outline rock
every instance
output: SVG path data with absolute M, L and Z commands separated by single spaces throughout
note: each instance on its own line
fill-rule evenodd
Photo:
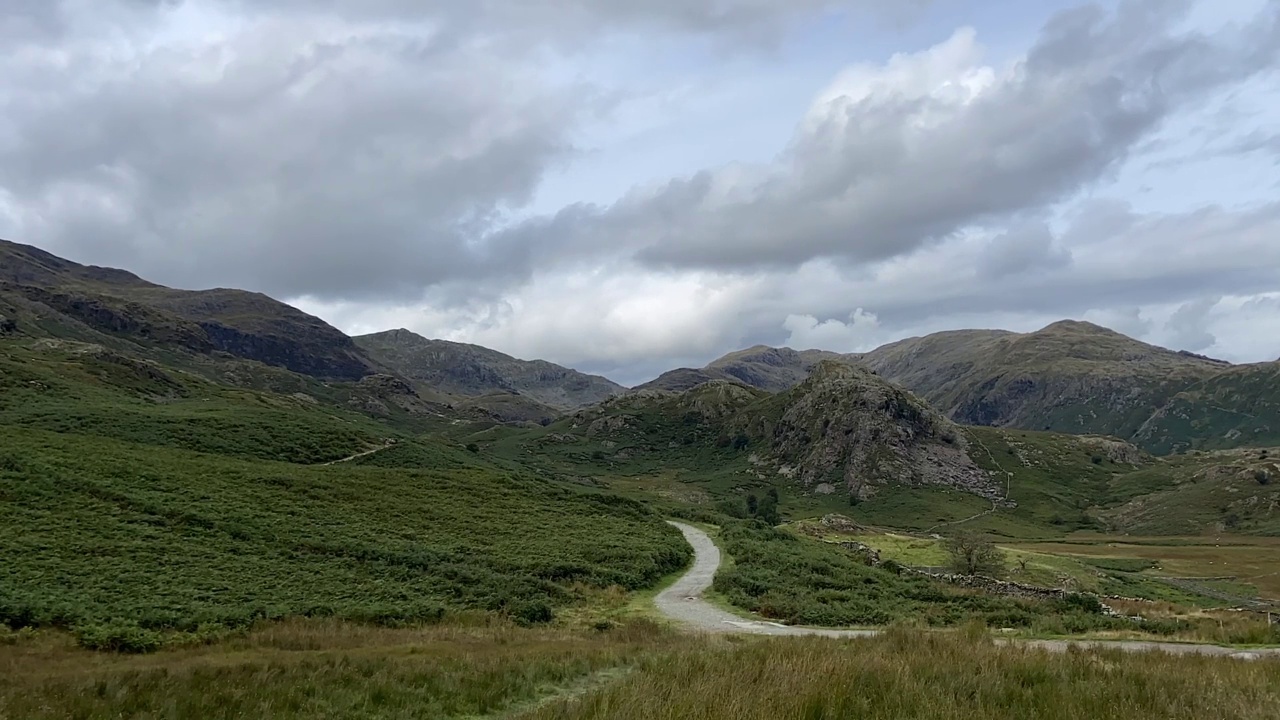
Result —
M 15 321 L 3 315 L 0 315 L 0 334 L 9 334 L 17 332 L 17 325 Z
M 864 532 L 865 528 L 848 517 L 838 514 L 833 514 L 824 515 L 820 522 L 822 526 L 837 532 L 852 533 Z
M 630 427 L 632 418 L 624 415 L 617 416 L 608 416 L 597 419 L 590 424 L 587 431 L 588 437 L 604 434 L 611 434 Z

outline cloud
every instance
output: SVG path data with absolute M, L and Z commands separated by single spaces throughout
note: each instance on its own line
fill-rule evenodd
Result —
M 980 274 L 994 281 L 1012 275 L 1025 275 L 1046 270 L 1060 269 L 1073 261 L 1070 250 L 1059 245 L 1048 226 L 1043 223 L 1031 223 L 1001 233 L 989 241 L 979 260 Z
M 899 55 L 880 66 L 860 65 L 842 73 L 809 112 L 788 149 L 770 165 L 708 170 L 652 188 L 640 188 L 610 208 L 577 208 L 571 217 L 547 225 L 546 243 L 560 242 L 566 255 L 590 252 L 608 237 L 610 252 L 628 251 L 651 267 L 691 267 L 734 271 L 794 267 L 821 257 L 852 263 L 878 262 L 905 255 L 975 225 L 992 224 L 1063 201 L 1109 174 L 1176 111 L 1209 94 L 1274 66 L 1280 44 L 1280 10 L 1273 6 L 1246 29 L 1232 27 L 1210 35 L 1175 30 L 1181 15 L 1164 2 L 1124 2 L 1113 16 L 1091 6 L 1055 17 L 1023 60 L 1005 68 L 986 66 L 973 30 L 960 30 L 945 42 L 920 53 Z
M 15 234 L 81 259 L 125 265 L 164 282 L 196 287 L 210 280 L 287 296 L 311 292 L 341 297 L 394 296 L 458 278 L 519 276 L 527 270 L 528 252 L 509 251 L 495 258 L 478 238 L 510 209 L 527 203 L 546 168 L 573 152 L 568 130 L 589 104 L 572 85 L 557 84 L 483 47 L 459 46 L 432 35 L 374 23 L 337 22 L 323 17 L 223 18 L 237 30 L 225 36 L 187 38 L 169 45 L 100 48 L 90 45 L 0 56 L 0 75 L 12 80 L 0 97 L 0 183 L 19 212 Z
M 780 31 L 797 18 L 826 13 L 855 12 L 896 19 L 909 17 L 932 0 L 700 0 L 650 0 L 641 3 L 628 0 L 440 0 L 429 3 L 412 0 L 239 0 L 239 4 L 248 8 L 303 9 L 349 17 L 407 20 L 435 19 L 461 31 L 521 37 L 534 42 L 560 41 L 597 33 L 667 31 L 725 37 L 735 40 L 777 40 Z
M 848 318 L 847 322 L 836 319 L 820 321 L 809 315 L 789 315 L 783 323 L 783 328 L 790 332 L 786 342 L 787 346 L 799 349 L 822 349 L 847 353 L 869 351 L 883 342 L 880 325 L 877 317 L 858 307 Z
M 1209 329 L 1210 314 L 1222 300 L 1219 296 L 1212 298 L 1204 298 L 1182 304 L 1166 323 L 1165 330 L 1171 346 L 1195 352 L 1203 351 L 1216 345 L 1216 338 Z

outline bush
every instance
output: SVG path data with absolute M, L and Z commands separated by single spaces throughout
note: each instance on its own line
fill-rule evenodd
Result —
M 1268 485 L 1271 481 L 1271 473 L 1266 469 L 1257 469 L 1254 474 L 1255 480 L 1261 485 Z
M 1091 462 L 1095 465 L 1101 465 L 1105 459 L 1101 456 L 1096 454 L 1091 457 Z
M 162 646 L 162 637 L 158 632 L 147 630 L 136 625 L 122 623 L 118 624 L 92 625 L 77 628 L 75 632 L 77 643 L 82 647 L 92 650 L 123 653 L 138 654 L 153 652 Z
M 513 618 L 520 624 L 525 626 L 549 623 L 555 618 L 551 607 L 543 600 L 531 600 L 518 604 L 513 612 Z

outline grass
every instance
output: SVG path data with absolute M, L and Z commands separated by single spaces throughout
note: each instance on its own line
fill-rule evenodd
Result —
M 52 432 L 103 436 L 141 444 L 187 449 L 230 456 L 314 464 L 340 459 L 382 444 L 385 438 L 400 435 L 370 418 L 331 407 L 325 407 L 290 396 L 220 386 L 188 374 L 92 346 L 69 349 L 59 346 L 41 351 L 11 342 L 0 346 L 0 425 L 34 428 Z
M 570 697 L 623 676 L 636 661 L 669 642 L 671 632 L 651 623 L 635 621 L 608 631 L 519 628 L 505 623 L 457 624 L 411 629 L 378 628 L 326 620 L 301 620 L 266 625 L 218 645 L 174 649 L 146 656 L 113 656 L 79 650 L 65 635 L 47 634 L 0 646 L 0 718 L 106 718 L 129 717 L 214 718 L 477 718 L 530 710 L 556 696 Z
M 733 566 L 718 572 L 713 588 L 738 607 L 791 624 L 819 626 L 877 626 L 911 618 L 930 625 L 953 626 L 975 618 L 990 626 L 1028 628 L 1041 626 L 1082 631 L 1108 626 L 1110 620 L 1088 609 L 1087 603 L 1033 601 L 1001 597 L 957 589 L 921 576 L 895 573 L 885 567 L 871 567 L 862 559 L 837 547 L 749 521 L 726 522 L 719 539 L 725 552 L 734 558 Z
M 897 628 L 879 637 L 859 640 L 795 639 L 739 642 L 692 648 L 670 655 L 653 657 L 624 678 L 576 700 L 556 701 L 529 715 L 529 720 L 574 720 L 578 718 L 716 720 L 858 718 L 866 720 L 992 718 L 1060 720 L 1235 719 L 1263 720 L 1280 717 L 1280 663 L 1244 663 L 1220 658 L 1080 652 L 1053 655 L 1043 650 L 997 647 L 988 641 L 959 634 L 934 634 Z
M 435 621 L 451 610 L 477 608 L 536 622 L 581 599 L 583 588 L 646 588 L 685 564 L 690 552 L 682 537 L 655 513 L 634 501 L 486 468 L 386 469 L 354 466 L 312 467 L 253 461 L 10 427 L 0 457 L 0 555 L 9 559 L 0 571 L 0 621 L 12 627 L 72 627 L 86 645 L 115 649 L 151 649 L 169 634 L 203 635 L 246 626 L 262 618 L 328 616 L 384 623 Z
M 1280 538 L 1225 536 L 1213 538 L 1198 538 L 1078 535 L 1059 540 L 1010 544 L 1010 546 L 1037 552 L 1077 556 L 1085 562 L 1112 562 L 1117 558 L 1127 558 L 1157 564 L 1141 573 L 1148 576 L 1171 577 L 1219 577 L 1232 576 L 1254 588 L 1257 595 L 1264 599 L 1280 600 Z

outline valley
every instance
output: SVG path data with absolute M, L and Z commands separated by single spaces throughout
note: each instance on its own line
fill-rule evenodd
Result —
M 844 713 L 902 695 L 901 673 L 928 675 L 937 693 L 899 706 L 901 713 L 1017 717 L 1052 700 L 1066 718 L 1088 713 L 1095 698 L 1130 698 L 1132 715 L 1259 717 L 1280 704 L 1276 661 L 1099 652 L 1052 653 L 1068 642 L 1179 643 L 1211 653 L 1267 657 L 1280 638 L 1267 613 L 1280 607 L 1280 483 L 1269 365 L 1239 367 L 1150 347 L 1083 323 L 1062 323 L 1028 335 L 978 331 L 908 342 L 862 356 L 757 347 L 629 389 L 595 375 L 399 330 L 351 338 L 319 319 L 264 296 L 232 290 L 183 291 L 157 286 L 125 271 L 79 265 L 26 246 L 0 242 L 0 709 L 0 718 L 157 716 L 360 717 L 655 717 L 642 697 L 659 693 L 676 713 L 698 693 L 725 694 L 734 717 L 790 717 L 808 708 Z M 1011 593 L 955 570 L 954 542 L 964 538 L 991 550 L 983 572 L 1032 590 Z M 865 679 L 860 691 L 820 692 L 817 671 Z M 957 657 L 981 657 L 981 693 L 956 674 Z M 1132 693 L 1147 674 L 1159 672 L 1173 694 Z M 759 678 L 767 665 L 790 694 L 764 693 Z M 692 630 L 677 609 L 705 590 Z M 1036 695 L 1016 691 L 1022 676 L 1036 678 Z M 1208 688 L 1232 688 L 1227 705 Z

